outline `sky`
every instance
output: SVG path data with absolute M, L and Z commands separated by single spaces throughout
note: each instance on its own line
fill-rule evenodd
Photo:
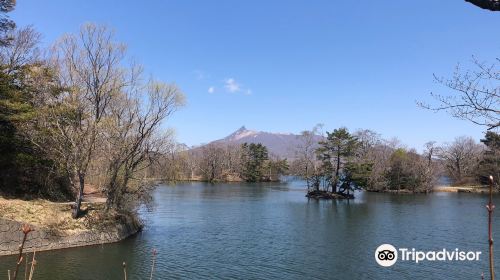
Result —
M 409 147 L 420 149 L 427 141 L 448 142 L 463 134 L 480 140 L 486 128 L 455 119 L 444 112 L 435 113 L 418 107 L 416 101 L 433 102 L 429 92 L 446 94 L 451 92 L 434 81 L 433 74 L 449 78 L 458 62 L 466 68 L 474 55 L 483 61 L 493 61 L 500 54 L 500 14 L 483 10 L 461 0 L 377 1 L 278 1 L 180 0 L 176 1 L 60 0 L 54 1 L 20 0 L 10 17 L 20 26 L 33 25 L 43 36 L 43 45 L 48 46 L 63 34 L 77 32 L 82 23 L 91 22 L 107 25 L 115 30 L 117 40 L 128 45 L 128 55 L 143 64 L 147 74 L 180 87 L 187 97 L 187 104 L 168 119 L 164 126 L 175 129 L 178 141 L 190 145 L 197 145 L 224 137 L 244 125 L 249 129 L 273 132 L 298 133 L 321 122 L 327 132 L 344 125 L 352 131 L 359 129 L 372 129 L 387 138 L 396 137 Z

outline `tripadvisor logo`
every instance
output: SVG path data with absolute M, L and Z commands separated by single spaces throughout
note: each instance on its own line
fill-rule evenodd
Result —
M 395 264 L 398 258 L 398 253 L 395 247 L 389 244 L 381 244 L 375 251 L 375 258 L 378 264 L 384 267 L 389 267 Z
M 389 267 L 395 264 L 398 260 L 403 261 L 408 261 L 417 263 L 424 261 L 479 261 L 482 251 L 462 251 L 457 248 L 453 250 L 444 249 L 437 251 L 419 251 L 414 248 L 410 249 L 406 248 L 401 248 L 397 249 L 393 246 L 389 244 L 381 244 L 375 251 L 375 260 L 380 266 Z

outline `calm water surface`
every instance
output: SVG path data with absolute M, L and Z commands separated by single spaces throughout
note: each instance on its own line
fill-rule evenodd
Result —
M 149 279 L 152 248 L 158 249 L 155 279 L 480 279 L 481 272 L 487 273 L 487 239 L 486 196 L 470 194 L 438 193 L 427 195 L 399 195 L 368 193 L 360 193 L 354 201 L 316 201 L 305 198 L 302 182 L 293 182 L 286 184 L 219 184 L 189 183 L 158 187 L 155 194 L 155 208 L 149 211 L 143 210 L 141 214 L 147 225 L 143 232 L 120 243 L 39 253 L 35 279 L 122 279 L 122 261 L 127 262 L 129 279 Z M 423 262 L 418 264 L 399 261 L 391 268 L 381 268 L 374 260 L 374 249 L 383 243 L 422 250 L 458 249 L 484 252 L 479 262 Z M 14 263 L 14 257 L 0 257 L 0 276 Z M 500 237 L 500 213 L 495 213 L 494 230 Z M 500 270 L 500 253 L 495 264 Z M 500 205 L 498 197 L 495 204 Z

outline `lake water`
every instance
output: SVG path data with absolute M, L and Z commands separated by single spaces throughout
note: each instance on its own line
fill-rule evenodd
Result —
M 488 258 L 486 196 L 473 194 L 437 193 L 426 195 L 396 195 L 377 193 L 359 193 L 354 201 L 323 201 L 307 200 L 302 182 L 292 182 L 287 184 L 221 184 L 187 183 L 158 187 L 155 194 L 155 207 L 149 211 L 143 210 L 142 215 L 147 225 L 143 232 L 120 243 L 39 253 L 35 279 L 122 279 L 122 261 L 127 262 L 129 279 L 149 279 L 152 248 L 158 250 L 155 279 L 479 279 L 482 271 L 488 280 Z M 378 265 L 374 257 L 375 248 L 384 243 L 389 243 L 397 247 L 414 248 L 425 251 L 446 249 L 450 250 L 483 251 L 479 261 L 425 262 L 418 263 L 398 261 L 393 267 L 385 268 Z M 0 257 L 0 270 L 3 276 L 14 263 L 14 257 Z M 494 233 L 500 238 L 500 211 L 494 216 Z M 500 272 L 500 248 L 496 245 L 496 266 Z M 500 205 L 499 197 L 495 197 L 496 204 Z

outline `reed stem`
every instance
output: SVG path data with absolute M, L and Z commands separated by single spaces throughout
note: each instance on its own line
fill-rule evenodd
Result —
M 124 280 L 127 280 L 127 277 L 126 264 L 127 263 L 123 262 L 123 268 L 124 276 Z
M 492 227 L 492 214 L 495 207 L 492 202 L 493 185 L 494 181 L 493 180 L 493 175 L 488 178 L 490 179 L 489 194 L 489 202 L 487 206 L 486 207 L 488 211 L 488 226 L 489 248 L 489 261 L 490 275 L 490 279 L 493 280 L 495 279 L 494 265 L 493 256 L 493 248 Z

